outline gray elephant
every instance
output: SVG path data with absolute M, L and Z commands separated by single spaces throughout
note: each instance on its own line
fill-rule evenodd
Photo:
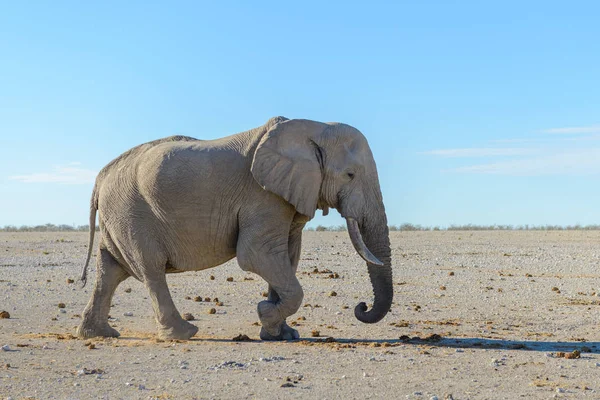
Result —
M 390 309 L 393 297 L 392 274 L 388 227 L 375 163 L 366 139 L 356 128 L 343 124 L 274 117 L 261 127 L 220 139 L 207 141 L 181 136 L 173 136 L 143 144 L 124 153 L 101 170 L 96 180 L 91 199 L 89 248 L 81 279 L 84 285 L 93 245 L 96 214 L 98 210 L 100 237 L 97 258 L 97 277 L 92 296 L 83 313 L 83 320 L 76 333 L 81 337 L 116 337 L 120 334 L 107 323 L 112 296 L 119 283 L 131 276 L 144 283 L 151 297 L 160 339 L 188 339 L 196 334 L 198 328 L 181 317 L 174 304 L 167 285 L 166 273 L 202 270 L 217 266 L 235 257 L 242 269 L 260 275 L 269 285 L 268 299 L 259 303 L 257 309 L 262 325 L 260 336 L 262 340 L 293 340 L 299 337 L 298 332 L 286 324 L 286 318 L 294 314 L 301 306 L 303 291 L 296 275 L 301 248 L 302 229 L 320 208 L 325 216 L 330 208 L 336 208 L 346 220 L 350 238 L 358 254 L 365 259 L 374 291 L 374 304 L 370 311 L 363 301 L 355 307 L 355 317 L 366 324 L 380 321 Z

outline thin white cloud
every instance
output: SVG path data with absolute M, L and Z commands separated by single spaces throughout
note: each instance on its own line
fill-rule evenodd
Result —
M 73 163 L 70 163 L 66 166 L 55 166 L 51 172 L 46 172 L 12 176 L 8 179 L 19 181 L 25 183 L 48 183 L 71 184 L 85 184 L 94 183 L 97 173 L 97 171 L 76 167 L 81 164 L 77 162 Z
M 461 148 L 459 149 L 441 149 L 422 152 L 419 154 L 432 155 L 446 157 L 453 157 L 457 158 L 462 157 L 478 157 L 501 156 L 518 156 L 535 154 L 538 150 L 529 148 Z
M 522 176 L 566 175 L 596 175 L 600 174 L 600 148 L 593 149 L 581 149 L 569 150 L 553 154 L 536 157 L 476 165 L 462 167 L 446 170 L 446 172 L 505 175 Z
M 556 128 L 544 130 L 543 129 L 542 133 L 553 134 L 581 134 L 600 133 L 600 125 L 593 125 L 592 126 L 570 127 L 560 128 Z

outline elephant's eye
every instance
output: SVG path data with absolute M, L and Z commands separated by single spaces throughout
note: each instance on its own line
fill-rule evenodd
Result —
M 353 172 L 347 172 L 347 176 L 351 179 L 353 179 L 355 175 Z

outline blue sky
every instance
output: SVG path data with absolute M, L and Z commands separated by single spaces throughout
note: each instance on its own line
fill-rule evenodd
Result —
M 600 224 L 600 73 L 600 3 L 592 1 L 414 2 L 200 2 L 30 2 L 0 2 L 0 225 L 53 223 L 86 224 L 94 176 L 108 161 L 137 144 L 176 133 L 209 140 L 261 125 L 271 116 L 345 122 L 359 128 L 369 140 L 378 165 L 389 222 L 447 226 L 451 224 Z M 311 224 L 337 225 L 344 221 L 335 213 L 314 219 Z

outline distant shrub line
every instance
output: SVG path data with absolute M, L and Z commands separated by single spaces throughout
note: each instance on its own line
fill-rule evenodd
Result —
M 58 225 L 48 223 L 44 225 L 28 226 L 23 225 L 18 227 L 13 225 L 7 225 L 1 228 L 0 227 L 0 232 L 81 232 L 85 232 L 89 231 L 89 225 L 82 225 L 78 226 L 62 224 Z M 98 227 L 96 227 L 96 231 L 98 231 Z
M 558 230 L 562 231 L 567 230 L 600 230 L 600 225 L 568 225 L 564 226 L 558 225 L 520 225 L 516 226 L 512 225 L 478 225 L 474 224 L 458 225 L 451 225 L 447 227 L 440 227 L 438 226 L 430 227 L 406 223 L 399 225 L 389 225 L 389 231 L 551 231 Z M 332 226 L 324 226 L 320 225 L 315 228 L 306 228 L 307 231 L 331 231 L 338 232 L 347 230 L 346 225 Z
M 523 231 L 546 231 L 593 230 L 600 230 L 600 225 L 569 225 L 565 226 L 557 225 L 478 225 L 474 224 L 458 225 L 451 225 L 447 227 L 440 227 L 438 226 L 430 227 L 406 223 L 399 225 L 389 225 L 389 231 Z M 78 226 L 62 224 L 63 225 L 45 224 L 46 225 L 26 226 L 21 226 L 7 225 L 0 228 L 0 232 L 87 232 L 89 229 L 89 225 L 82 225 Z M 325 231 L 336 232 L 342 232 L 347 230 L 346 225 L 328 226 L 319 225 L 315 228 L 305 228 L 306 231 L 316 231 L 321 232 Z M 95 230 L 98 231 L 98 225 Z

